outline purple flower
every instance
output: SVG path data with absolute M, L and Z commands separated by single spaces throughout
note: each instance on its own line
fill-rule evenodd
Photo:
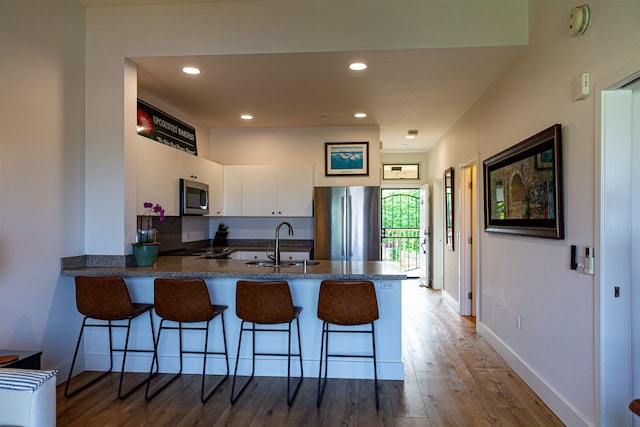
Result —
M 143 229 L 143 223 L 146 216 L 150 216 L 148 217 L 146 230 L 150 230 L 152 225 L 151 214 L 158 214 L 161 222 L 165 220 L 165 210 L 159 204 L 155 204 L 155 205 L 151 202 L 144 202 L 143 207 L 147 210 L 143 214 L 140 219 L 140 229 Z
M 165 217 L 165 210 L 158 204 L 156 204 L 153 208 L 153 212 L 157 214 L 159 214 L 159 219 L 160 221 L 164 221 Z

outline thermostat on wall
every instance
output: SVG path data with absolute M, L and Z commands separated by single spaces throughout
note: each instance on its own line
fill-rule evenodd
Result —
M 590 73 L 582 73 L 577 77 L 573 80 L 572 89 L 572 97 L 574 101 L 583 100 L 589 95 L 590 91 Z

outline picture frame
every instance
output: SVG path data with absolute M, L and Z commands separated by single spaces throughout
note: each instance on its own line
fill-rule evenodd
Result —
M 346 175 L 353 176 L 369 176 L 369 142 L 325 142 L 325 176 L 342 176 Z
M 485 231 L 554 239 L 564 239 L 564 219 L 562 173 L 562 149 L 561 124 L 556 124 L 497 154 L 484 161 L 484 187 L 485 199 L 484 203 Z
M 454 242 L 454 170 L 452 166 L 444 171 L 443 175 L 444 189 L 444 207 L 445 243 L 448 250 L 455 251 Z
M 421 164 L 417 163 L 405 164 L 383 164 L 382 173 L 383 173 L 382 180 L 416 180 L 420 179 L 420 165 Z

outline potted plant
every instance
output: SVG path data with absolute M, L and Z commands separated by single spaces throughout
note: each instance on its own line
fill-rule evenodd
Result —
M 157 230 L 152 228 L 152 219 L 151 215 L 155 214 L 159 216 L 159 221 L 164 221 L 165 217 L 165 210 L 158 204 L 154 204 L 146 201 L 143 205 L 146 210 L 140 218 L 140 226 L 137 231 L 136 242 L 132 244 L 134 257 L 138 266 L 143 267 L 152 265 L 157 258 L 159 246 L 157 239 Z M 146 227 L 143 225 L 145 221 L 146 216 Z

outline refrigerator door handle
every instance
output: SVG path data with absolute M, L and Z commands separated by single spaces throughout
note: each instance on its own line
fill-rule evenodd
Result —
M 346 213 L 345 204 L 346 204 L 345 200 L 345 196 L 341 197 L 341 203 L 342 213 L 341 217 L 342 225 L 341 233 L 342 233 L 341 252 L 341 256 L 344 260 L 345 254 L 345 248 L 346 240 L 345 235 L 346 235 L 345 231 Z
M 352 198 L 350 194 L 348 198 L 347 213 L 348 211 L 347 220 L 347 229 L 346 233 L 347 237 L 347 247 L 348 251 L 347 260 L 351 260 L 353 256 L 352 245 L 352 214 L 353 216 L 352 209 Z

